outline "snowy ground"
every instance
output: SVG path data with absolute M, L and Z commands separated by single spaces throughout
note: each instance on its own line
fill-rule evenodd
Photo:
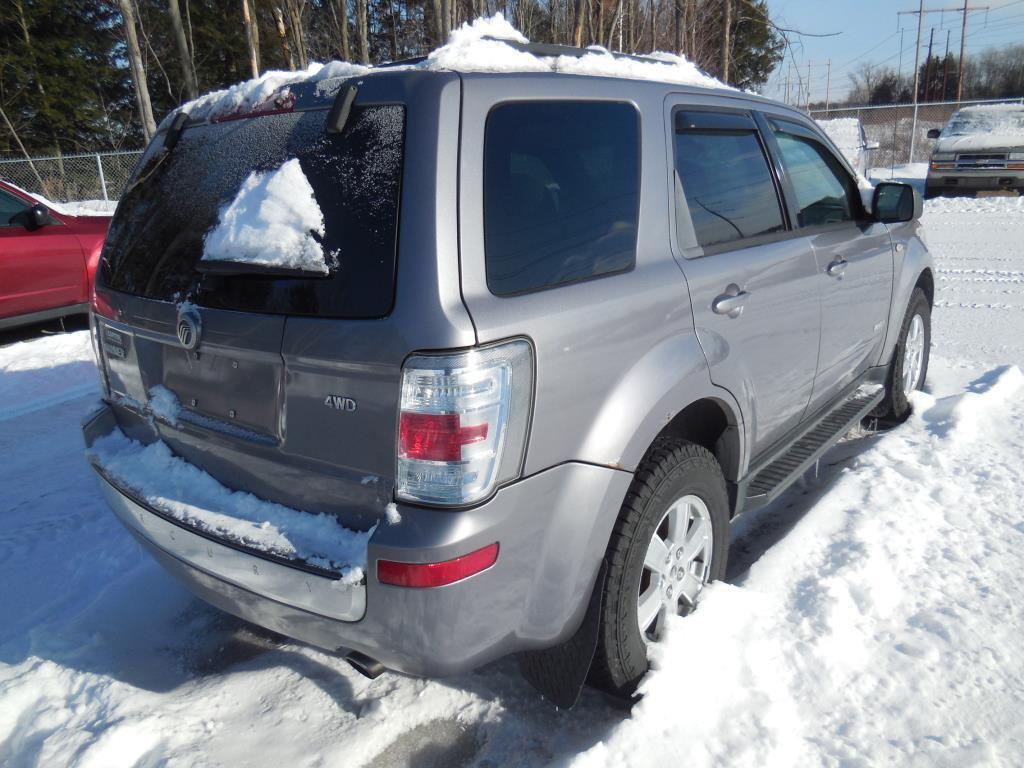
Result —
M 916 187 L 923 196 L 928 167 L 926 162 L 907 164 L 901 164 L 891 167 L 875 167 L 867 170 L 867 178 L 874 183 L 881 181 L 896 181 L 910 184 Z
M 195 601 L 137 548 L 106 508 L 82 456 L 78 421 L 96 398 L 86 332 L 54 336 L 21 333 L 25 341 L 0 347 L 0 684 L 0 766 L 246 765 L 251 766 L 489 766 L 520 764 L 743 766 L 1018 766 L 1024 758 L 1024 520 L 1021 462 L 1024 446 L 1024 298 L 1024 199 L 930 201 L 925 222 L 938 267 L 930 391 L 918 396 L 912 421 L 886 434 L 854 436 L 833 449 L 814 476 L 773 506 L 737 523 L 728 581 L 711 587 L 697 614 L 673 624 L 644 685 L 646 697 L 630 712 L 589 690 L 572 713 L 552 711 L 519 678 L 514 664 L 505 661 L 458 679 L 425 682 L 389 673 L 369 682 L 333 656 L 263 633 Z

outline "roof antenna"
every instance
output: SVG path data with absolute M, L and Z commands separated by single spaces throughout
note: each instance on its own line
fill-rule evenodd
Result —
M 352 106 L 357 94 L 357 87 L 354 85 L 347 85 L 340 91 L 336 97 L 327 119 L 326 128 L 326 132 L 333 134 L 341 133 L 344 129 L 350 114 Z

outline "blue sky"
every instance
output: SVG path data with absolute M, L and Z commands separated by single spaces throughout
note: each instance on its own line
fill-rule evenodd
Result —
M 897 16 L 897 11 L 918 10 L 919 0 L 767 0 L 771 15 L 777 25 L 815 33 L 840 32 L 838 36 L 819 38 L 790 35 L 792 45 L 783 62 L 773 73 L 764 90 L 765 95 L 777 98 L 785 97 L 785 81 L 792 65 L 790 102 L 796 101 L 797 71 L 804 90 L 799 103 L 805 102 L 809 62 L 811 101 L 824 100 L 826 88 L 827 59 L 832 61 L 830 93 L 832 99 L 843 98 L 851 86 L 849 74 L 855 71 L 862 60 L 896 67 L 900 61 L 900 26 L 903 30 L 902 72 L 913 74 L 916 15 Z M 1024 0 L 970 0 L 970 7 L 991 6 L 989 11 L 977 10 L 968 14 L 967 55 L 989 48 L 1024 41 Z M 926 53 L 929 31 L 934 26 L 935 51 L 940 55 L 945 51 L 947 30 L 950 30 L 950 50 L 955 54 L 959 52 L 961 14 L 956 12 L 926 14 L 922 32 L 922 62 Z M 925 10 L 962 6 L 962 0 L 926 0 Z

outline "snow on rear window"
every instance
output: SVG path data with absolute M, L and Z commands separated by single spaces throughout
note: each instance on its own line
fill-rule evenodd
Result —
M 324 235 L 324 218 L 311 185 L 302 170 L 299 160 L 293 157 L 274 171 L 251 173 L 242 184 L 234 199 L 220 209 L 217 225 L 205 236 L 202 261 L 227 261 L 295 269 L 325 274 L 329 272 L 320 240 Z

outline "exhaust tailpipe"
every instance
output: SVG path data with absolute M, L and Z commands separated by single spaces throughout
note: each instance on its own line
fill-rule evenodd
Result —
M 367 678 L 373 680 L 380 676 L 386 669 L 382 663 L 364 654 L 357 651 L 351 651 L 345 656 L 345 660 L 358 672 Z

